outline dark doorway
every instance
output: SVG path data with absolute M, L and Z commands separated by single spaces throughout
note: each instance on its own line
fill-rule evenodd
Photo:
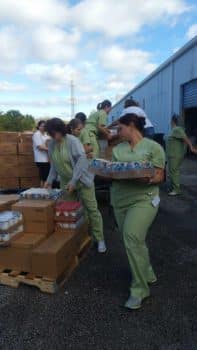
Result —
M 193 143 L 197 144 L 197 105 L 196 107 L 187 109 L 184 110 L 184 114 L 185 118 L 184 119 L 186 132 L 187 134 L 193 142 Z

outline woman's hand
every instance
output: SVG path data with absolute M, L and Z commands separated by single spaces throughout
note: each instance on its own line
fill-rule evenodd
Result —
M 72 184 L 68 184 L 67 188 L 66 188 L 68 192 L 69 194 L 70 192 L 70 194 L 74 192 L 75 188 Z
M 47 189 L 52 189 L 52 185 L 46 182 L 45 181 L 44 188 Z
M 192 144 L 191 151 L 192 153 L 197 154 L 197 148 L 195 148 Z

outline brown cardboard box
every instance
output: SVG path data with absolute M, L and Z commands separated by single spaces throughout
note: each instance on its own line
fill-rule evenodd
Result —
M 54 209 L 55 203 L 54 201 L 42 200 L 22 200 L 12 206 L 12 210 L 20 211 L 23 215 L 24 223 L 24 229 L 26 233 L 33 233 L 38 232 L 43 234 L 48 235 L 54 232 Z
M 33 155 L 25 155 L 19 154 L 18 157 L 18 164 L 21 166 L 26 166 L 28 165 L 35 166 L 34 158 Z
M 0 154 L 3 155 L 9 155 L 7 154 L 13 155 L 17 155 L 17 143 L 9 143 L 7 139 L 7 143 L 6 141 L 2 143 L 0 143 Z
M 72 256 L 74 257 L 77 253 L 78 241 L 73 233 L 69 233 L 71 234 L 61 235 L 55 234 L 51 236 L 46 240 L 37 248 L 33 250 L 32 255 L 32 273 L 38 276 L 43 276 L 56 279 L 64 272 L 68 262 Z
M 13 178 L 15 177 L 11 178 L 7 177 L 8 178 L 0 178 L 0 188 L 3 189 L 18 189 L 19 187 L 19 179 L 17 178 Z M 9 175 L 12 175 L 12 173 L 10 174 L 9 172 Z
M 33 147 L 32 140 L 28 142 L 20 142 L 18 145 L 18 151 L 19 155 L 32 155 L 33 157 Z
M 34 188 L 36 187 L 40 187 L 40 181 L 39 177 L 33 177 L 31 178 L 20 178 L 20 188 L 22 188 L 26 189 L 34 187 Z
M 39 175 L 38 169 L 36 165 L 32 163 L 30 164 L 22 165 L 21 163 L 19 166 L 19 177 L 38 177 Z
M 0 132 L 0 143 L 6 142 L 13 143 L 17 143 L 18 141 L 19 136 L 18 132 Z
M 54 221 L 55 220 L 51 219 L 50 220 L 43 222 L 45 221 L 39 220 L 31 220 L 31 221 L 24 219 L 24 229 L 27 234 L 30 233 L 30 234 L 36 232 L 42 233 L 43 235 L 47 236 L 51 235 L 54 231 L 54 226 L 55 228 Z
M 18 201 L 20 197 L 18 196 L 20 195 L 16 195 L 14 194 L 12 195 L 0 195 L 0 211 L 8 210 L 12 210 L 12 205 Z M 3 209 L 4 208 L 6 209 Z
M 12 269 L 25 272 L 31 272 L 32 266 L 32 250 L 36 247 L 44 240 L 44 236 L 36 234 L 34 235 L 28 235 L 22 234 L 24 235 L 19 235 L 19 237 L 13 240 L 10 247 L 2 248 L 0 248 L 0 266 L 8 269 Z
M 13 210 L 16 210 L 21 211 L 25 219 L 32 221 L 33 220 L 40 220 L 44 222 L 49 220 L 54 217 L 54 210 L 55 202 L 51 200 L 26 200 L 26 199 L 18 202 L 14 205 L 12 207 Z
M 28 143 L 32 143 L 33 132 L 22 132 L 24 133 L 20 133 L 19 138 L 20 142 Z
M 0 165 L 1 163 L 0 170 L 0 178 L 7 178 L 8 176 L 13 177 L 18 177 L 18 160 L 17 155 L 5 155 L 1 156 L 0 154 Z

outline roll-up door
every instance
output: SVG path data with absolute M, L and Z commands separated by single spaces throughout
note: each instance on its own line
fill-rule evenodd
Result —
M 197 107 L 197 79 L 195 79 L 188 83 L 183 86 L 183 108 L 185 109 Z

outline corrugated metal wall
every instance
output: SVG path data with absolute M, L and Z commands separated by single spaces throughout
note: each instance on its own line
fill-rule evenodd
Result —
M 197 78 L 197 45 L 194 46 L 172 62 L 171 62 L 151 78 L 145 81 L 144 84 L 133 90 L 128 94 L 135 98 L 145 110 L 148 116 L 153 123 L 157 132 L 168 133 L 170 128 L 170 119 L 173 113 L 180 114 L 182 109 L 183 84 Z M 128 96 L 128 95 L 115 106 L 110 115 L 110 121 L 118 118 L 123 108 L 124 102 Z

